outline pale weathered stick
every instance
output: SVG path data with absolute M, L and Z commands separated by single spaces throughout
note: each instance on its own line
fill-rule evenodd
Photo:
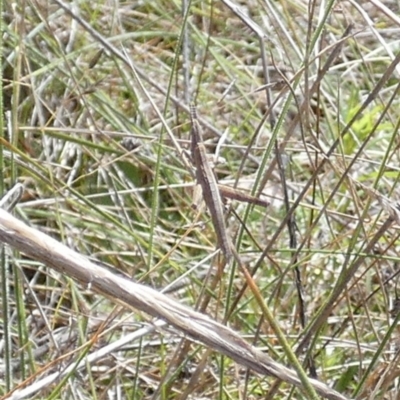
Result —
M 272 360 L 272 358 L 243 340 L 238 333 L 202 314 L 194 311 L 169 297 L 150 288 L 136 283 L 126 278 L 114 274 L 110 271 L 92 263 L 86 258 L 53 239 L 49 236 L 23 223 L 4 210 L 0 209 L 0 241 L 8 244 L 14 248 L 58 271 L 82 283 L 97 292 L 125 305 L 145 312 L 154 317 L 161 318 L 192 339 L 200 342 L 231 358 L 237 362 L 259 373 L 271 375 L 301 388 L 300 380 L 292 370 Z M 347 398 L 318 380 L 310 379 L 310 383 L 320 395 L 326 398 L 336 400 L 346 400 Z

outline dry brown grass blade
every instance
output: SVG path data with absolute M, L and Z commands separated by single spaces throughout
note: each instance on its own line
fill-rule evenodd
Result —
M 235 361 L 259 373 L 271 375 L 296 386 L 301 387 L 300 380 L 292 370 L 274 361 L 266 354 L 244 341 L 238 333 L 202 314 L 197 312 L 162 294 L 150 288 L 114 274 L 110 271 L 92 263 L 83 256 L 72 250 L 45 234 L 25 224 L 7 212 L 0 209 L 0 240 L 5 243 L 35 259 L 91 288 L 95 291 L 129 307 L 143 311 L 154 317 L 161 318 L 192 339 L 198 341 L 215 350 L 226 355 Z M 310 378 L 310 383 L 320 395 L 326 398 L 336 400 L 343 400 L 348 399 L 321 382 Z

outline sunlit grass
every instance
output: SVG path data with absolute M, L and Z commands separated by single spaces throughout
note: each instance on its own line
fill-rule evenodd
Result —
M 268 209 L 231 202 L 225 206 L 228 231 L 246 266 L 253 272 L 256 284 L 294 351 L 306 332 L 312 332 L 308 345 L 297 355 L 309 374 L 305 353 L 314 361 L 318 377 L 349 397 L 375 390 L 374 398 L 394 398 L 396 389 L 389 347 L 379 347 L 393 320 L 390 316 L 397 278 L 388 279 L 398 270 L 397 229 L 393 226 L 369 245 L 388 216 L 388 209 L 354 182 L 360 182 L 395 201 L 398 175 L 398 120 L 397 69 L 362 113 L 357 113 L 392 61 L 398 27 L 377 7 L 366 10 L 370 18 L 378 18 L 386 27 L 378 34 L 367 25 L 365 17 L 349 3 L 331 1 L 320 11 L 318 2 L 242 2 L 242 19 L 229 8 L 229 3 L 192 1 L 186 15 L 180 3 L 159 0 L 128 3 L 92 2 L 74 3 L 74 11 L 107 41 L 109 48 L 54 2 L 3 4 L 3 98 L 5 123 L 1 181 L 7 191 L 16 181 L 25 184 L 25 193 L 14 214 L 105 266 L 161 291 L 190 270 L 181 286 L 170 295 L 231 326 L 256 345 L 266 349 L 273 358 L 287 365 L 289 356 L 266 320 L 251 290 L 241 293 L 245 280 L 234 264 L 222 271 L 222 258 L 216 256 L 193 268 L 215 250 L 216 236 L 207 210 L 193 207 L 194 184 L 190 165 L 188 101 L 196 100 L 208 152 L 212 155 L 218 146 L 220 161 L 215 168 L 219 181 L 244 188 L 256 195 L 263 191 L 272 203 Z M 12 253 L 3 261 L 2 292 L 4 335 L 2 395 L 39 371 L 54 372 L 150 321 L 144 313 L 130 314 L 89 290 L 19 254 Z M 178 335 L 167 330 L 148 335 L 113 354 L 106 355 L 89 368 L 72 374 L 57 390 L 55 385 L 41 390 L 39 397 L 71 398 L 72 392 L 86 398 L 100 398 L 121 390 L 122 397 L 141 398 L 227 397 L 302 398 L 303 393 L 286 385 L 245 371 L 217 353 L 206 354 L 204 347 L 178 339 Z M 296 279 L 301 279 L 306 321 L 303 327 Z M 340 289 L 331 309 L 322 308 L 336 287 Z M 284 220 L 298 199 L 291 224 L 292 234 Z M 344 43 L 334 60 L 328 59 L 341 39 Z M 341 38 L 349 23 L 354 25 L 348 38 Z M 384 371 L 390 377 L 377 384 Z M 363 379 L 373 357 L 377 360 Z M 277 147 L 281 160 L 281 169 L 277 163 Z M 394 333 L 388 343 L 398 343 Z M 266 34 L 258 39 L 256 28 Z M 317 79 L 320 85 L 309 93 Z M 318 326 L 312 323 L 322 313 Z

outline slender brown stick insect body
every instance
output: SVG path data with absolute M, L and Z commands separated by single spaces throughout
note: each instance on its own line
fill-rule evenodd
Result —
M 191 154 L 196 170 L 196 178 L 202 189 L 204 200 L 210 212 L 213 225 L 217 235 L 218 245 L 224 254 L 227 262 L 231 261 L 232 255 L 232 245 L 227 233 L 223 212 L 222 202 L 216 179 L 207 159 L 206 150 L 203 141 L 200 125 L 198 121 L 196 108 L 192 103 L 190 107 L 191 127 Z

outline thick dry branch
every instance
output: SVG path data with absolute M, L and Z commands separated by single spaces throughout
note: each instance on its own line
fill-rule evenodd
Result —
M 202 314 L 194 311 L 169 297 L 150 288 L 114 274 L 110 271 L 92 263 L 88 259 L 72 250 L 45 234 L 23 223 L 4 210 L 0 208 L 0 240 L 14 248 L 58 271 L 82 283 L 95 291 L 129 307 L 143 311 L 154 317 L 162 319 L 193 340 L 200 342 L 213 349 L 231 358 L 235 361 L 259 373 L 273 376 L 301 388 L 301 382 L 294 371 L 274 361 L 266 354 L 244 341 L 238 333 Z M 347 400 L 347 398 L 318 380 L 310 379 L 310 383 L 320 395 L 326 398 L 336 400 Z

